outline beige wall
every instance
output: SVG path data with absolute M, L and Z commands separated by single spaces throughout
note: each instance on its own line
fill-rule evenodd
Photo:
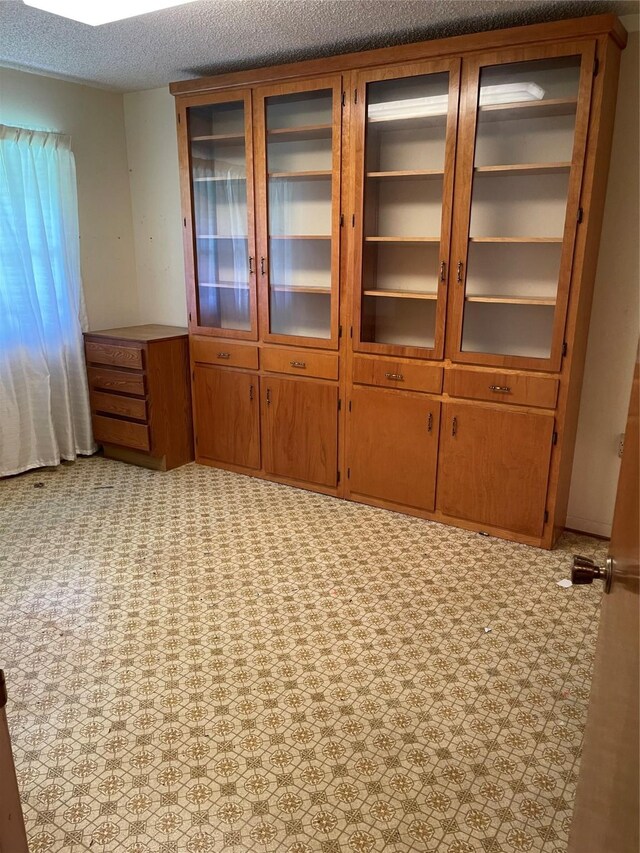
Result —
M 135 246 L 137 283 L 142 322 L 151 322 L 186 325 L 187 319 L 184 277 L 178 160 L 174 99 L 165 88 L 128 94 L 124 95 L 124 105 Z
M 0 121 L 5 124 L 70 133 L 77 167 L 82 276 L 90 328 L 96 329 L 138 322 L 138 306 L 130 198 L 122 95 L 30 73 L 0 68 Z
M 622 58 L 612 155 L 595 289 L 567 520 L 567 526 L 609 536 L 619 471 L 618 438 L 625 428 L 630 389 L 639 331 L 639 300 L 640 278 L 638 235 L 639 231 L 639 35 L 637 31 L 630 34 L 628 44 Z

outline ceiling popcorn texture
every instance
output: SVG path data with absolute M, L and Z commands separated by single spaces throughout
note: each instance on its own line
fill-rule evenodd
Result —
M 448 0 L 205 0 L 93 28 L 25 5 L 19 0 L 0 0 L 0 65 L 34 71 L 120 91 L 132 91 L 162 86 L 174 81 L 245 68 L 295 61 L 393 44 L 599 13 L 632 14 L 638 12 L 638 0 Z

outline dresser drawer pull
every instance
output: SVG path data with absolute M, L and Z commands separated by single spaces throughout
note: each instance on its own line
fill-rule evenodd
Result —
M 398 374 L 394 373 L 386 372 L 384 377 L 390 380 L 403 381 L 403 374 Z
M 512 388 L 508 386 L 490 385 L 489 388 L 491 390 L 498 393 L 510 393 Z
M 228 352 L 218 352 L 217 354 L 217 358 L 222 359 L 229 359 L 232 355 Z
M 296 368 L 306 369 L 306 363 L 301 361 L 290 361 L 290 366 Z

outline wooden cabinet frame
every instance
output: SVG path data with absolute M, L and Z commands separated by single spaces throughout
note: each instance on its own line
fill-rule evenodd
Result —
M 185 253 L 191 332 L 213 339 L 239 339 L 224 368 L 251 371 L 262 394 L 274 375 L 279 382 L 322 383 L 333 390 L 331 407 L 323 404 L 322 419 L 330 446 L 337 440 L 337 478 L 320 476 L 307 482 L 269 472 L 274 467 L 263 452 L 260 470 L 251 471 L 216 461 L 217 466 L 327 494 L 347 498 L 535 546 L 551 548 L 565 525 L 592 297 L 606 189 L 621 48 L 626 45 L 626 32 L 614 15 L 600 15 L 397 46 L 175 83 L 170 87 L 177 100 Z M 269 333 L 269 293 L 259 274 L 252 279 L 252 331 L 242 332 L 198 327 L 189 156 L 185 110 L 190 106 L 244 99 L 247 168 L 255 177 L 246 184 L 256 209 L 254 257 L 263 257 L 268 270 L 266 143 L 264 121 L 265 97 L 333 88 L 332 278 L 331 338 L 326 340 Z M 457 283 L 457 262 L 462 261 L 465 280 L 468 255 L 479 77 L 482 67 L 581 55 L 572 160 L 567 179 L 568 189 L 550 358 L 461 352 L 465 281 Z M 447 202 L 443 206 L 440 256 L 447 263 L 447 286 L 439 285 L 437 332 L 433 350 L 360 341 L 365 109 L 366 83 L 449 70 L 456 94 L 450 98 L 445 147 L 452 166 L 444 170 Z M 542 527 L 538 523 L 542 488 L 536 487 L 536 522 L 511 529 L 500 526 L 500 519 L 476 521 L 461 503 L 458 515 L 449 500 L 446 513 L 436 499 L 434 511 L 368 495 L 352 494 L 349 479 L 348 403 L 354 388 L 384 389 L 398 397 L 427 395 L 442 408 L 442 430 L 451 428 L 446 416 L 459 404 L 468 412 L 495 411 L 495 430 L 505 432 L 505 413 L 541 415 L 553 428 Z M 292 379 L 291 361 L 305 361 L 308 378 Z M 275 439 L 263 417 L 261 443 Z M 318 358 L 337 360 L 329 375 Z M 199 347 L 199 363 L 212 363 Z M 439 452 L 449 438 L 440 432 Z M 439 484 L 444 469 L 436 471 L 436 496 Z M 310 378 L 319 371 L 324 380 Z M 334 416 L 333 396 L 339 409 Z
M 463 73 L 460 127 L 456 171 L 456 198 L 454 210 L 454 230 L 452 243 L 451 264 L 461 271 L 457 276 L 452 276 L 449 323 L 447 333 L 447 356 L 453 361 L 460 363 L 482 364 L 498 367 L 559 371 L 562 359 L 566 317 L 576 235 L 590 110 L 596 44 L 594 40 L 498 51 L 476 56 L 464 61 Z M 483 67 L 564 57 L 581 56 L 581 62 L 572 157 L 571 162 L 550 356 L 548 359 L 467 351 L 462 350 L 463 320 L 466 289 L 476 136 L 478 121 L 478 93 L 480 82 L 480 73 Z
M 247 237 L 248 255 L 254 261 L 256 257 L 256 246 L 254 212 L 254 170 L 252 101 L 250 89 L 224 91 L 211 95 L 193 95 L 176 102 L 179 164 L 182 208 L 183 212 L 183 238 L 189 333 L 254 341 L 258 339 L 258 319 L 255 263 L 249 263 L 249 282 L 250 330 L 236 330 L 200 325 L 199 318 L 198 279 L 196 241 L 192 186 L 192 165 L 188 113 L 190 107 L 205 106 L 240 101 L 244 103 L 247 213 Z
M 260 279 L 260 297 L 261 339 L 272 343 L 337 350 L 339 333 L 339 306 L 340 250 L 342 122 L 342 76 L 335 75 L 257 88 L 254 92 L 256 197 L 258 214 L 258 259 L 256 276 Z M 303 336 L 277 334 L 271 333 L 270 302 L 270 255 L 269 251 L 266 101 L 270 97 L 316 91 L 332 90 L 332 121 L 333 127 L 331 141 L 332 164 L 331 207 L 331 286 L 330 337 L 326 339 Z
M 352 79 L 356 101 L 352 106 L 351 119 L 353 134 L 351 157 L 354 191 L 353 267 L 352 308 L 354 349 L 359 352 L 406 357 L 441 359 L 443 355 L 452 222 L 455 159 L 460 87 L 460 58 L 451 58 L 357 72 Z M 438 277 L 434 344 L 433 348 L 376 343 L 362 341 L 362 306 L 365 217 L 364 213 L 366 168 L 367 87 L 369 83 L 443 73 L 449 74 L 449 95 L 446 122 L 441 222 L 438 266 L 444 264 L 445 278 Z

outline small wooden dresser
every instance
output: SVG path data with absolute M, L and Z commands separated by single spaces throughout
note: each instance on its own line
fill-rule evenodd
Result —
M 95 441 L 103 445 L 105 456 L 160 470 L 169 470 L 194 460 L 189 371 L 188 331 L 180 327 L 157 325 L 142 325 L 85 333 L 85 351 L 91 402 L 92 421 Z

